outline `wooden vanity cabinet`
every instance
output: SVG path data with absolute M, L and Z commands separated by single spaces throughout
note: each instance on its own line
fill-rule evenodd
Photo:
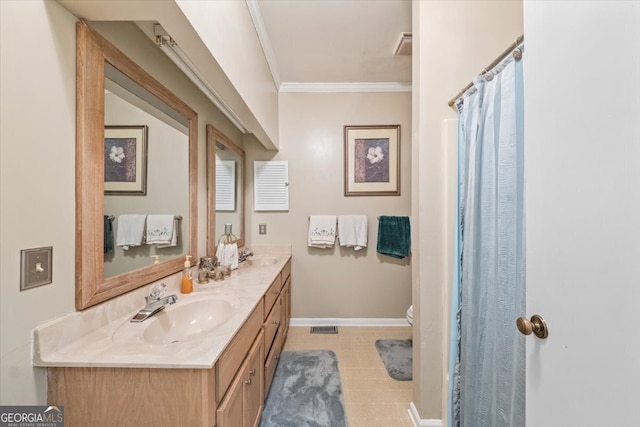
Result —
M 247 356 L 228 389 L 224 398 L 217 410 L 218 427 L 257 427 L 261 417 L 264 401 L 264 375 L 263 371 L 264 347 L 264 334 L 261 330 Z
M 48 367 L 48 404 L 65 406 L 65 425 L 69 427 L 108 427 L 116 425 L 142 427 L 170 426 L 175 427 L 258 427 L 266 398 L 285 341 L 291 315 L 291 286 L 289 261 L 257 304 L 252 312 L 217 360 L 213 368 L 207 369 L 115 368 L 79 367 Z

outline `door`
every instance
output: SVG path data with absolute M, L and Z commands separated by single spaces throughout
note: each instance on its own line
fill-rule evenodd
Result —
M 562 2 L 525 2 L 525 157 L 527 276 L 527 315 L 540 314 L 549 326 L 549 337 L 544 341 L 531 336 L 527 338 L 527 427 L 640 427 L 640 242 L 640 54 L 640 2 L 591 1 L 587 2 Z

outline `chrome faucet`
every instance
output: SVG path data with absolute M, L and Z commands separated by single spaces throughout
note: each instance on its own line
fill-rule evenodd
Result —
M 153 287 L 149 296 L 145 297 L 146 302 L 146 306 L 137 313 L 129 322 L 141 322 L 163 310 L 168 305 L 174 304 L 177 300 L 177 295 L 174 294 L 166 297 L 163 296 L 166 292 L 166 286 L 163 282 L 162 284 L 157 284 Z
M 238 262 L 244 262 L 248 257 L 253 255 L 253 253 L 248 249 L 244 248 L 242 249 L 241 249 L 238 255 Z

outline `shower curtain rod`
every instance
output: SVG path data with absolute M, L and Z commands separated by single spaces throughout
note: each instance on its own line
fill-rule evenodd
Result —
M 518 37 L 514 43 L 513 43 L 506 49 L 492 62 L 479 74 L 483 74 L 497 65 L 507 56 L 515 49 L 524 42 L 524 33 Z M 467 90 L 473 86 L 473 82 L 470 82 L 448 102 L 448 107 L 453 107 L 457 99 L 463 95 Z

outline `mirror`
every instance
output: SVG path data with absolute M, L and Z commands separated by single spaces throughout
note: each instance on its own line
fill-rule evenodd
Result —
M 105 70 L 105 172 L 104 213 L 108 218 L 111 232 L 104 253 L 104 277 L 107 278 L 132 271 L 149 265 L 153 256 L 162 260 L 189 255 L 189 235 L 183 232 L 189 228 L 189 187 L 188 176 L 189 164 L 188 123 L 184 117 L 107 63 Z M 147 217 L 146 226 L 155 231 L 147 234 L 146 244 L 137 241 L 137 246 L 130 247 L 129 243 L 136 243 L 133 230 L 127 228 L 135 224 L 136 218 L 144 218 L 146 214 L 161 214 L 166 216 Z M 135 213 L 137 217 L 121 217 Z
M 81 310 L 182 270 L 185 253 L 197 258 L 197 211 L 196 207 L 197 181 L 197 114 L 183 102 L 83 21 L 77 24 L 77 96 L 76 151 L 76 309 Z M 110 215 L 116 222 L 119 215 L 126 213 L 144 215 L 165 214 L 173 216 L 177 239 L 161 245 L 142 245 L 131 248 L 127 254 L 120 246 L 113 226 L 113 252 L 105 253 L 105 229 Z M 123 178 L 125 172 L 116 167 L 128 161 L 127 153 L 133 153 L 138 161 L 127 165 L 127 174 L 133 169 L 132 177 Z M 158 255 L 160 262 L 154 265 L 152 255 Z M 123 141 L 131 145 L 124 148 Z
M 213 126 L 207 124 L 207 154 L 208 210 L 209 214 L 207 224 L 208 229 L 207 248 L 207 253 L 214 256 L 219 238 L 225 233 L 225 225 L 231 224 L 232 234 L 236 236 L 238 247 L 244 246 L 244 182 L 245 160 L 244 151 Z

